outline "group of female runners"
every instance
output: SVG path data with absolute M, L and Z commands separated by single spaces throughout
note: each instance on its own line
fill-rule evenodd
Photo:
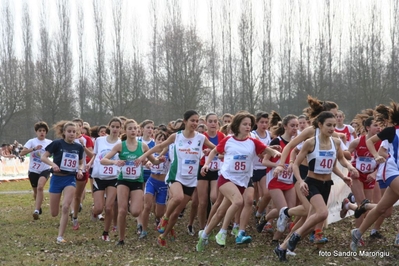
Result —
M 124 246 L 126 231 L 126 217 L 128 213 L 137 218 L 139 238 L 147 238 L 150 212 L 154 212 L 157 222 L 158 244 L 165 247 L 167 236 L 175 237 L 175 225 L 190 199 L 192 203 L 188 233 L 194 235 L 193 220 L 197 215 L 199 224 L 197 251 L 204 251 L 214 229 L 220 224 L 219 232 L 215 236 L 216 244 L 226 246 L 227 231 L 231 223 L 236 244 L 250 243 L 252 239 L 246 232 L 254 201 L 257 202 L 256 220 L 258 232 L 273 232 L 273 221 L 277 219 L 276 230 L 273 235 L 274 251 L 280 261 L 286 261 L 286 254 L 293 253 L 300 239 L 311 233 L 312 242 L 319 244 L 329 241 L 322 234 L 323 225 L 328 215 L 327 203 L 333 181 L 330 175 L 335 174 L 351 187 L 353 193 L 342 201 L 341 218 L 345 217 L 348 210 L 355 210 L 356 229 L 352 230 L 351 250 L 363 244 L 362 235 L 374 223 L 371 237 L 382 237 L 378 230 L 384 218 L 389 216 L 393 205 L 399 198 L 398 168 L 399 134 L 399 104 L 393 103 L 389 106 L 380 105 L 372 112 L 368 110 L 356 116 L 357 129 L 343 123 L 344 114 L 334 102 L 322 101 L 308 96 L 309 106 L 301 116 L 289 115 L 282 118 L 276 113 L 258 112 L 255 116 L 247 112 L 240 112 L 234 115 L 226 114 L 220 120 L 214 112 L 202 117 L 195 111 L 190 110 L 183 114 L 183 119 L 171 122 L 167 127 L 163 125 L 154 130 L 154 121 L 147 120 L 139 124 L 134 119 L 112 118 L 106 127 L 96 127 L 97 134 L 90 138 L 82 120 L 62 121 L 53 126 L 60 139 L 52 141 L 45 138 L 49 128 L 45 122 L 35 123 L 36 137 L 25 144 L 23 154 L 31 153 L 29 176 L 36 200 L 33 219 L 39 219 L 43 197 L 43 188 L 51 173 L 50 190 L 50 211 L 52 216 L 58 215 L 62 192 L 64 194 L 57 243 L 63 243 L 71 205 L 73 229 L 79 230 L 78 214 L 87 180 L 92 177 L 93 205 L 90 218 L 94 221 L 105 211 L 104 230 L 100 239 L 108 242 L 112 223 L 118 231 L 118 246 Z M 337 165 L 336 161 L 349 170 L 349 176 L 344 175 Z

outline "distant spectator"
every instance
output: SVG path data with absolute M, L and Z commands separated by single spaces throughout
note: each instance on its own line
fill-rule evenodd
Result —
M 10 150 L 9 146 L 11 145 L 6 144 L 2 144 L 1 149 L 1 156 L 7 158 L 15 158 L 17 157 L 13 154 L 12 153 L 12 149 Z

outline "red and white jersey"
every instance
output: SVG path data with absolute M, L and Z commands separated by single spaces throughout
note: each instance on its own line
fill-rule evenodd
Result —
M 237 139 L 233 136 L 228 136 L 221 141 L 217 146 L 216 149 L 219 154 L 224 154 L 224 162 L 220 170 L 220 173 L 224 178 L 229 180 L 235 184 L 242 187 L 247 187 L 250 179 L 253 173 L 253 160 L 257 155 L 263 153 L 267 146 L 257 139 L 249 137 L 245 139 L 241 140 Z
M 334 132 L 341 133 L 345 134 L 346 138 L 346 146 L 349 147 L 349 145 L 354 139 L 353 134 L 355 131 L 353 127 L 349 125 L 344 124 L 344 126 L 345 127 L 341 128 L 336 127 Z
M 354 158 L 352 161 L 352 165 L 359 171 L 365 174 L 374 172 L 377 168 L 377 164 L 373 156 L 369 151 L 366 145 L 366 137 L 367 136 L 363 135 L 359 137 L 359 143 L 355 150 L 354 154 Z M 382 141 L 380 140 L 374 144 L 375 149 L 378 151 Z

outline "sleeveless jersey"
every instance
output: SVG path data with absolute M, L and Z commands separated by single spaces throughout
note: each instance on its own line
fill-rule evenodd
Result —
M 360 136 L 359 143 L 355 150 L 354 154 L 354 158 L 352 161 L 352 165 L 360 172 L 366 174 L 374 172 L 377 168 L 377 164 L 373 156 L 369 151 L 366 145 L 366 137 L 367 136 L 364 135 Z M 377 152 L 381 144 L 381 140 L 374 144 L 375 150 L 376 148 Z
M 216 147 L 220 142 L 221 140 L 225 138 L 225 136 L 222 132 L 218 131 L 216 137 L 212 138 L 209 136 L 207 132 L 204 132 L 205 137 L 208 138 Z M 220 170 L 222 163 L 222 162 L 218 157 L 216 155 L 210 164 L 209 169 L 211 171 L 216 171 Z M 203 156 L 200 161 L 200 166 L 202 166 L 204 165 L 207 158 L 207 156 Z M 203 145 L 202 150 L 206 149 L 207 147 Z
M 389 156 L 384 165 L 382 175 L 377 175 L 377 180 L 382 180 L 384 181 L 389 178 L 395 176 L 399 176 L 399 125 L 392 127 L 388 127 L 383 130 L 376 135 L 383 141 L 387 141 L 388 152 Z
M 266 131 L 266 136 L 265 138 L 261 138 L 256 131 L 257 130 L 254 130 L 250 133 L 252 138 L 256 138 L 260 140 L 261 142 L 267 146 L 269 146 L 269 145 L 271 141 L 271 136 L 269 131 Z M 263 158 L 255 157 L 253 163 L 253 169 L 256 170 L 262 170 L 266 169 L 266 165 L 265 167 L 262 163 Z
M 94 149 L 93 151 L 96 156 L 94 160 L 93 165 L 92 177 L 97 178 L 104 180 L 111 180 L 116 178 L 119 174 L 120 168 L 115 165 L 102 165 L 100 162 L 102 158 L 104 158 L 106 154 L 110 152 L 114 146 L 121 142 L 120 138 L 114 143 L 109 143 L 107 140 L 107 135 L 102 137 L 98 137 L 95 141 Z M 119 158 L 118 154 L 115 154 L 110 160 L 118 160 Z
M 308 163 L 309 167 L 309 171 L 313 171 L 316 174 L 331 174 L 336 158 L 337 154 L 335 145 L 334 141 L 332 137 L 330 137 L 331 146 L 332 146 L 330 150 L 320 150 L 319 135 L 315 136 L 315 143 L 314 150 L 310 153 L 307 156 Z
M 172 162 L 168 173 L 166 179 L 168 183 L 176 181 L 180 182 L 183 185 L 189 187 L 196 187 L 197 183 L 197 177 L 200 159 L 201 159 L 202 147 L 204 143 L 205 137 L 204 135 L 197 132 L 196 131 L 194 137 L 189 139 L 185 137 L 182 131 L 176 132 L 176 135 L 173 150 L 174 153 Z
M 140 165 L 136 166 L 134 161 L 138 158 L 143 154 L 142 142 L 138 141 L 137 142 L 137 147 L 135 151 L 131 151 L 127 149 L 126 141 L 122 141 L 122 149 L 119 155 L 120 160 L 124 160 L 125 161 L 125 165 L 121 168 L 118 178 L 118 180 L 122 180 L 132 182 L 144 182 L 143 173 L 143 169 L 142 165 Z

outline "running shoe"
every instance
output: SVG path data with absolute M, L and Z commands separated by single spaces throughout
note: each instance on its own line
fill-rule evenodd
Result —
M 67 242 L 63 237 L 59 236 L 60 237 L 57 237 L 56 243 L 58 244 L 62 244 Z
M 292 256 L 296 256 L 296 253 L 291 251 L 288 249 L 287 250 L 286 254 Z
M 113 226 L 112 230 L 111 231 L 115 233 L 117 233 L 118 232 L 117 227 L 118 226 Z
M 345 206 L 349 203 L 349 199 L 348 198 L 344 198 L 341 205 L 340 215 L 340 219 L 341 218 L 343 219 L 346 215 L 348 211 Z
M 227 235 L 228 234 L 219 232 L 215 237 L 216 243 L 220 246 L 224 247 L 226 243 L 226 239 Z
M 166 247 L 166 240 L 160 236 L 157 238 L 157 244 L 161 247 Z
M 252 239 L 251 236 L 247 236 L 245 232 L 241 232 L 243 233 L 239 233 L 235 240 L 236 240 L 236 244 L 238 245 L 251 243 Z
M 278 257 L 280 262 L 286 262 L 287 260 L 286 255 L 287 251 L 286 250 L 282 250 L 278 248 L 280 247 L 278 245 L 274 250 L 274 252 L 277 256 Z
M 42 208 L 40 208 L 39 211 L 39 215 L 43 214 L 42 213 Z
M 188 225 L 187 227 L 187 231 L 190 236 L 194 236 L 195 234 L 195 233 L 194 229 L 192 225 Z
M 101 214 L 100 214 L 97 216 L 99 221 L 104 221 L 105 219 L 105 217 Z
M 263 229 L 267 222 L 266 217 L 265 215 L 262 215 L 256 227 L 258 233 L 260 233 L 264 230 Z
M 366 204 L 370 203 L 370 200 L 366 199 L 364 199 L 355 211 L 354 214 L 355 218 L 359 218 L 360 216 L 366 212 L 367 212 L 366 208 Z
M 309 238 L 309 242 L 314 243 L 315 233 L 315 231 L 312 231 L 310 234 Z
M 348 197 L 347 197 L 351 203 L 354 203 L 352 204 L 356 203 L 355 197 L 353 193 L 351 191 L 348 195 Z
M 116 244 L 117 247 L 124 247 L 124 244 L 125 246 L 124 240 L 119 240 Z
M 157 227 L 157 231 L 160 233 L 164 233 L 165 230 L 168 224 L 168 219 L 164 217 L 162 217 L 160 222 L 159 223 Z
M 297 244 L 300 240 L 301 238 L 298 234 L 294 232 L 289 239 L 287 248 L 293 252 L 295 249 Z
M 364 242 L 363 238 L 362 236 L 359 240 L 358 245 L 358 247 L 362 247 L 365 246 L 365 240 Z
M 358 229 L 355 229 L 351 230 L 351 236 L 352 240 L 350 244 L 350 247 L 352 251 L 356 252 L 357 250 L 358 245 L 361 238 L 362 237 L 357 237 Z
M 108 234 L 103 234 L 101 237 L 102 240 L 108 242 L 110 241 L 110 238 Z
M 202 231 L 204 230 L 199 231 L 201 232 L 201 236 L 200 234 L 199 239 L 196 246 L 196 251 L 198 252 L 202 252 L 204 250 L 205 246 L 206 244 L 207 246 L 208 239 L 202 238 Z
M 380 231 L 375 231 L 375 232 L 370 234 L 370 238 L 375 239 L 383 239 L 384 237 L 383 235 L 378 232 Z
M 198 237 L 199 239 L 202 238 L 202 234 L 204 231 L 205 230 L 200 230 L 198 233 Z M 210 236 L 207 237 L 209 238 L 203 238 L 205 241 L 205 245 L 209 244 L 208 243 L 208 239 L 212 237 Z
M 73 230 L 78 230 L 80 226 L 77 218 L 73 218 L 73 222 L 72 220 L 73 226 Z
M 323 237 L 323 233 L 321 232 L 316 233 L 314 234 L 314 238 L 313 243 L 318 244 L 324 244 L 328 242 L 328 239 L 325 237 Z
M 272 238 L 271 245 L 272 246 L 278 247 L 279 245 L 279 240 L 273 239 Z
M 240 227 L 233 227 L 233 229 L 231 231 L 231 235 L 235 236 L 236 238 L 238 236 L 239 228 Z
M 147 232 L 143 230 L 140 234 L 139 237 L 139 239 L 143 239 L 147 237 L 148 233 Z
M 274 229 L 272 224 L 268 222 L 267 222 L 263 228 L 262 231 L 263 232 L 267 233 L 272 234 L 274 233 Z
M 36 220 L 40 219 L 39 218 L 39 211 L 34 211 L 33 215 L 33 219 Z
M 178 219 L 180 219 L 184 216 L 185 208 L 181 211 L 181 212 L 178 217 Z
M 284 213 L 285 209 L 288 209 L 288 207 L 284 207 L 280 209 L 279 216 L 277 222 L 277 231 L 282 232 L 284 232 L 286 228 L 289 217 Z
M 137 233 L 139 236 L 142 232 L 143 231 L 142 226 L 143 225 L 139 224 L 137 226 Z

